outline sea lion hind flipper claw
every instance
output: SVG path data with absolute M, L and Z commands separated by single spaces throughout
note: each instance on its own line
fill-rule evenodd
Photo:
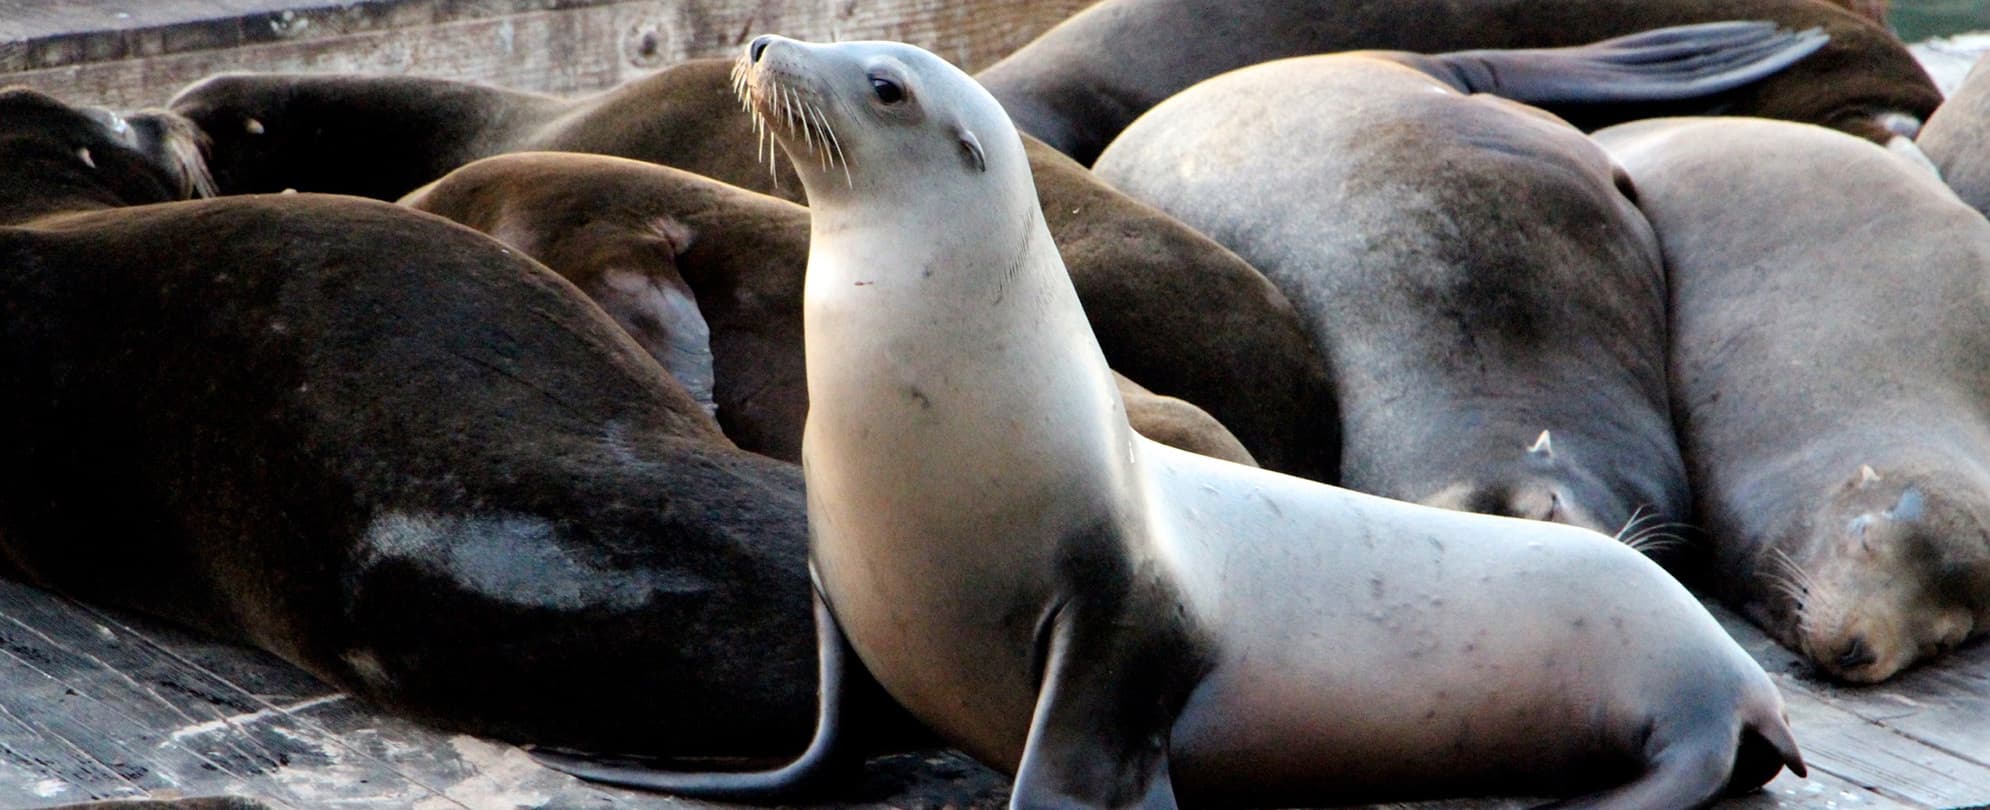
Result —
M 1169 734 L 1187 691 L 1175 678 L 1126 678 L 1129 672 L 1161 672 L 1179 668 L 1155 665 L 1151 653 L 1180 647 L 1164 643 L 1149 645 L 1099 632 L 1114 624 L 1077 616 L 1085 607 L 1074 602 L 1057 611 L 1044 644 L 1042 683 L 1011 795 L 1011 810 L 1061 810 L 1137 808 L 1141 810 L 1174 810 L 1177 806 L 1168 769 Z
M 824 597 L 818 591 L 813 598 L 819 657 L 818 715 L 815 732 L 806 750 L 799 757 L 778 768 L 764 771 L 723 772 L 674 771 L 635 764 L 625 758 L 534 749 L 530 754 L 543 765 L 582 779 L 619 787 L 663 792 L 687 797 L 761 803 L 805 797 L 858 766 L 862 760 L 839 746 L 840 726 L 847 690 L 848 661 L 853 654 Z

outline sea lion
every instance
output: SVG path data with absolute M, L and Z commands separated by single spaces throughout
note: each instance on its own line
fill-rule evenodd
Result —
M 1665 385 L 1664 280 L 1657 242 L 1604 153 L 1575 128 L 1536 110 L 1490 96 L 1465 96 L 1419 72 L 1359 53 L 1291 58 L 1237 70 L 1198 85 L 1148 111 L 1099 158 L 1097 174 L 1237 251 L 1293 299 L 1333 373 L 1342 422 L 1341 486 L 1388 497 L 1509 516 L 1557 520 L 1610 533 L 1636 518 L 1652 527 L 1686 518 L 1691 501 L 1670 419 Z
M 899 43 L 812 44 L 763 35 L 746 47 L 741 90 L 808 186 L 813 224 L 805 310 L 811 407 L 804 447 L 813 561 L 823 599 L 862 659 L 902 704 L 968 753 L 1016 774 L 1012 807 L 1174 807 L 1178 790 L 1185 800 L 1279 806 L 1497 790 L 1604 790 L 1579 802 L 1687 808 L 1801 765 L 1773 683 L 1674 579 L 1626 546 L 1584 529 L 1414 506 L 1178 451 L 1134 435 L 1034 196 L 1025 147 L 996 100 L 963 73 L 927 52 Z M 559 760 L 581 774 L 642 785 L 642 773 Z
M 1574 46 L 1654 28 L 1737 19 L 1768 20 L 1792 30 L 1821 29 L 1831 40 L 1820 51 L 1765 79 L 1697 101 L 1670 103 L 1570 103 L 1550 108 L 1586 128 L 1653 115 L 1710 112 L 1784 118 L 1830 125 L 1883 143 L 1914 130 L 1942 101 L 1939 91 L 1904 46 L 1882 28 L 1849 12 L 1815 0 L 1415 0 L 1381 3 L 1329 0 L 1271 3 L 1235 3 L 1224 0 L 1106 0 L 1069 19 L 976 75 L 1004 104 L 1022 129 L 1087 165 L 1123 129 L 1146 110 L 1195 83 L 1244 66 L 1294 56 L 1369 49 L 1432 53 L 1469 50 Z M 1474 56 L 1464 53 L 1458 61 L 1468 67 Z
M 191 125 L 162 112 L 122 117 L 71 107 L 29 90 L 0 91 L 0 384 L 0 570 L 79 598 L 120 604 L 266 649 L 334 684 L 397 712 L 478 734 L 543 744 L 695 755 L 789 755 L 810 735 L 817 659 L 805 565 L 804 497 L 798 468 L 732 448 L 702 409 L 571 285 L 478 232 L 390 204 L 311 194 L 180 201 L 203 183 Z
M 1725 598 L 1832 677 L 1859 682 L 1878 681 L 1990 628 L 1990 369 L 1990 224 L 1924 171 L 1856 139 L 1815 127 L 1759 120 L 1680 119 L 1629 124 L 1600 131 L 1595 137 L 1635 178 L 1642 207 L 1662 241 L 1670 286 L 1671 380 L 1675 416 L 1701 519 L 1716 551 L 1713 582 Z
M 1113 378 L 1124 406 L 1129 423 L 1137 433 L 1158 443 L 1213 458 L 1254 467 L 1259 466 L 1245 447 L 1225 428 L 1205 411 L 1186 401 L 1157 394 L 1115 372 Z
M 787 165 L 770 174 L 764 151 L 756 156 L 751 119 L 739 106 L 728 83 L 729 59 L 688 61 L 598 95 L 571 101 L 476 87 L 455 81 L 277 74 L 216 76 L 185 89 L 171 105 L 212 135 L 214 172 L 223 193 L 276 191 L 286 187 L 394 199 L 443 174 L 442 159 L 367 161 L 378 145 L 369 122 L 430 132 L 414 144 L 446 143 L 450 160 L 537 149 L 605 154 L 668 165 L 790 200 L 801 200 L 801 185 Z M 1203 407 L 1267 467 L 1320 480 L 1333 480 L 1338 445 L 1326 372 L 1287 300 L 1243 260 L 1178 222 L 1115 191 L 1054 150 L 1037 145 L 1031 150 L 1043 204 L 1094 325 L 1116 368 L 1149 389 Z M 349 167 L 337 173 L 303 168 L 309 164 Z M 459 102 L 481 98 L 484 108 L 462 109 Z M 769 446 L 741 433 L 733 436 L 756 447 Z
M 1916 140 L 1916 144 L 1930 161 L 1942 178 L 1958 196 L 1980 212 L 1990 212 L 1990 72 L 1980 60 L 1961 85 L 1932 115 Z
M 408 195 L 401 203 L 460 222 L 500 238 L 576 284 L 662 362 L 682 357 L 669 342 L 648 339 L 680 323 L 693 324 L 701 338 L 708 328 L 700 304 L 714 310 L 711 338 L 721 369 L 716 417 L 744 449 L 798 462 L 807 400 L 803 358 L 801 293 L 807 254 L 808 213 L 800 206 L 657 164 L 591 154 L 527 152 L 482 159 Z M 1162 443 L 1240 463 L 1256 464 L 1237 439 L 1206 411 L 1180 399 L 1158 395 L 1125 378 L 1118 377 L 1134 429 Z M 714 349 L 705 347 L 700 371 L 709 397 Z M 684 306 L 661 306 L 659 299 L 684 301 Z M 676 300 L 654 291 L 682 291 Z

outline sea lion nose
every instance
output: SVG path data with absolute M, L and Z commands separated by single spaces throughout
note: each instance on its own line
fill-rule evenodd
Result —
M 767 47 L 775 38 L 771 35 L 761 35 L 750 41 L 748 50 L 750 63 L 758 63 Z
M 1837 663 L 1842 673 L 1875 663 L 1876 656 L 1865 642 L 1862 637 L 1854 636 L 1848 641 L 1838 657 Z

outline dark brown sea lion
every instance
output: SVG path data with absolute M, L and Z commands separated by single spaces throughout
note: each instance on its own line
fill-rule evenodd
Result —
M 1688 487 L 1668 411 L 1665 382 L 1664 277 L 1657 242 L 1605 154 L 1567 123 L 1501 98 L 1462 95 L 1422 73 L 1357 53 L 1287 59 L 1242 69 L 1195 86 L 1146 113 L 1099 158 L 1098 175 L 1233 248 L 1292 298 L 1333 372 L 1342 421 L 1341 484 L 1351 489 L 1450 508 L 1564 522 L 1614 534 L 1632 522 L 1653 527 L 1688 517 Z
M 1865 142 L 1813 126 L 1742 119 L 1674 119 L 1621 125 L 1595 136 L 1633 175 L 1641 205 L 1662 241 L 1670 284 L 1671 380 L 1675 413 L 1701 519 L 1716 549 L 1713 583 L 1751 618 L 1833 677 L 1860 682 L 1879 681 L 1990 629 L 1990 292 L 1990 225 L 1925 171 Z
M 1127 125 L 1152 106 L 1197 82 L 1243 66 L 1292 56 L 1369 49 L 1433 53 L 1468 50 L 1573 46 L 1660 27 L 1740 19 L 1772 21 L 1791 30 L 1819 28 L 1831 38 L 1823 49 L 1776 75 L 1695 103 L 1558 106 L 1553 110 L 1586 127 L 1660 114 L 1714 111 L 1822 123 L 1882 142 L 1912 131 L 1941 101 L 1940 93 L 1904 46 L 1884 29 L 1852 13 L 1815 0 L 1406 0 L 1382 3 L 1347 0 L 1236 3 L 1229 0 L 1106 0 L 1075 16 L 976 75 L 1017 119 L 1019 127 L 1087 164 Z
M 728 60 L 688 61 L 597 96 L 569 101 L 483 88 L 452 81 L 292 75 L 215 76 L 183 91 L 171 105 L 200 124 L 214 140 L 210 163 L 223 193 L 274 191 L 289 187 L 394 199 L 442 175 L 447 161 L 534 149 L 595 152 L 674 166 L 756 191 L 800 200 L 801 185 L 785 162 L 768 171 L 769 154 L 756 152 L 750 120 L 731 93 Z M 1030 149 L 1043 208 L 1113 367 L 1157 393 L 1186 400 L 1214 415 L 1267 468 L 1330 481 L 1338 447 L 1325 368 L 1305 336 L 1288 301 L 1242 260 L 1178 222 L 1111 189 L 1056 151 L 1032 142 Z M 430 132 L 416 144 L 442 143 L 448 159 L 366 161 L 378 145 L 369 122 Z M 771 446 L 742 435 L 748 445 Z
M 744 449 L 799 462 L 807 396 L 803 357 L 801 291 L 808 246 L 808 213 L 800 206 L 669 167 L 608 156 L 557 152 L 527 152 L 480 159 L 411 194 L 401 202 L 497 236 L 582 287 L 621 325 L 669 319 L 653 305 L 651 296 L 629 296 L 599 280 L 619 276 L 648 280 L 654 286 L 698 291 L 696 305 L 710 311 L 712 353 L 717 365 L 717 418 Z M 1239 442 L 1205 411 L 1177 398 L 1159 396 L 1121 377 L 1121 388 L 1134 428 L 1163 443 L 1241 463 L 1255 464 Z
M 432 216 L 373 201 L 305 194 L 177 202 L 201 183 L 189 126 L 165 113 L 118 117 L 69 107 L 39 93 L 0 91 L 0 477 L 0 570 L 81 598 L 121 604 L 262 647 L 337 685 L 401 713 L 507 740 L 672 754 L 761 755 L 796 751 L 815 717 L 816 640 L 811 627 L 800 470 L 732 447 L 709 417 L 628 338 L 564 280 L 483 235 Z

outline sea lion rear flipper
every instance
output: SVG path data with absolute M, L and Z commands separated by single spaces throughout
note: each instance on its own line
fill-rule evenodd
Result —
M 1177 806 L 1168 770 L 1168 748 L 1171 730 L 1182 701 L 1173 694 L 1184 691 L 1164 672 L 1177 669 L 1170 662 L 1156 661 L 1153 654 L 1169 648 L 1109 634 L 1115 623 L 1096 617 L 1078 618 L 1079 605 L 1068 603 L 1051 618 L 1044 656 L 1042 683 L 1009 803 L 1012 810 L 1067 810 L 1071 808 L 1139 808 L 1146 810 L 1174 810 Z
M 1483 93 L 1540 105 L 1640 103 L 1700 98 L 1743 86 L 1776 73 L 1823 47 L 1830 37 L 1817 29 L 1790 33 L 1767 21 L 1733 21 L 1662 28 L 1576 47 L 1545 49 L 1472 50 L 1433 55 L 1368 51 L 1364 55 L 1387 59 L 1417 69 L 1466 93 Z
M 627 788 L 657 791 L 688 797 L 740 801 L 763 802 L 792 798 L 809 792 L 859 761 L 839 749 L 839 726 L 846 695 L 847 663 L 853 653 L 819 588 L 813 599 L 819 658 L 818 715 L 814 736 L 806 750 L 797 758 L 776 770 L 744 772 L 708 772 L 672 771 L 631 764 L 617 758 L 574 753 L 534 750 L 529 753 L 543 765 L 586 780 Z
M 1776 722 L 1726 726 L 1730 733 L 1685 724 L 1672 726 L 1673 734 L 1658 731 L 1646 745 L 1648 760 L 1641 777 L 1611 789 L 1546 806 L 1558 810 L 1580 808 L 1678 808 L 1706 806 L 1723 795 L 1740 794 L 1762 786 L 1784 766 L 1800 776 L 1806 771 L 1787 726 L 1778 717 Z

